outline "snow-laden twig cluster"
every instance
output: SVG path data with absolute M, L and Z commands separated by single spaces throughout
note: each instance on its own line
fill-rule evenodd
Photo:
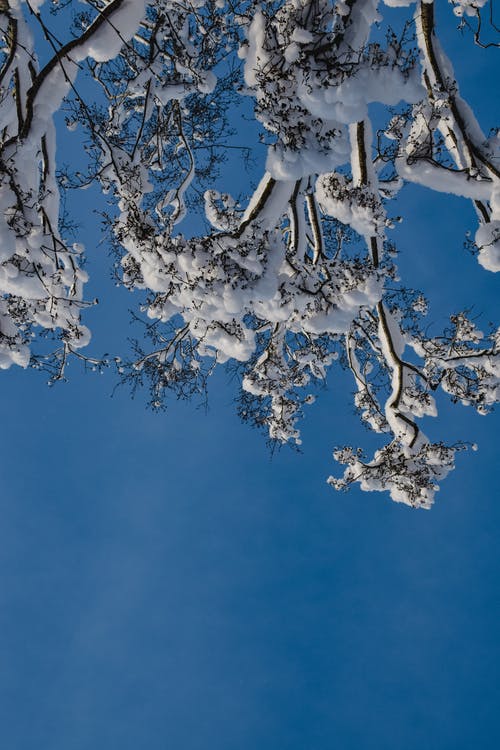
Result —
M 40 1 L 4 0 L 0 5 L 2 37 L 0 77 L 0 281 L 0 368 L 9 368 L 13 363 L 26 367 L 30 359 L 30 341 L 37 327 L 50 331 L 59 331 L 61 345 L 57 355 L 61 366 L 57 375 L 61 377 L 67 355 L 89 344 L 90 332 L 80 321 L 80 310 L 88 304 L 83 298 L 81 289 L 88 275 L 80 266 L 82 244 L 66 242 L 60 231 L 60 198 L 57 180 L 55 115 L 74 83 L 80 62 L 92 54 L 106 61 L 117 54 L 144 12 L 144 3 L 118 0 L 106 4 L 82 34 L 64 44 L 55 44 L 39 14 Z M 52 54 L 44 65 L 39 64 L 35 47 L 34 25 L 38 22 L 51 44 Z M 26 15 L 34 22 L 28 24 Z

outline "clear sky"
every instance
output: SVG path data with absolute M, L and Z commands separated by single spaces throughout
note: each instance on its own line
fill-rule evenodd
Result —
M 193 405 L 172 402 L 166 414 L 154 415 L 122 388 L 113 393 L 114 375 L 84 375 L 72 366 L 69 382 L 49 389 L 39 374 L 17 370 L 2 373 L 2 467 L 0 473 L 0 743 L 10 750 L 327 750 L 497 750 L 500 744 L 498 675 L 500 648 L 498 416 L 478 417 L 468 410 L 441 402 L 439 423 L 425 425 L 431 436 L 477 441 L 479 452 L 460 454 L 431 511 L 412 511 L 376 493 L 336 494 L 324 480 L 338 469 L 330 455 L 335 444 L 370 440 L 352 414 L 350 378 L 338 371 L 303 422 L 303 453 L 283 450 L 271 457 L 261 436 L 240 424 L 234 412 L 233 391 L 222 372 L 213 379 L 207 415 Z M 404 196 L 401 213 L 413 215 L 400 229 L 401 265 L 434 301 L 429 323 L 440 326 L 445 311 L 472 305 L 486 322 L 496 310 L 495 280 L 461 249 L 464 231 L 474 223 L 466 204 L 414 188 Z M 103 277 L 88 291 L 101 297 L 100 309 L 88 313 L 97 352 L 118 348 L 133 331 L 124 322 L 134 300 Z M 494 124 L 495 100 L 488 91 L 487 64 L 465 65 L 471 42 L 458 46 L 455 58 L 466 97 L 475 104 L 485 125 Z M 105 276 L 108 262 L 101 248 L 88 261 L 91 277 Z M 95 245 L 95 218 L 89 217 L 83 227 L 86 244 Z

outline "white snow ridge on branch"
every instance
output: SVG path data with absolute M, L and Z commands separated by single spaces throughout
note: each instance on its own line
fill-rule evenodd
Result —
M 451 63 L 437 39 L 434 2 L 409 0 L 284 0 L 272 2 L 90 0 L 79 4 L 64 0 L 52 4 L 61 16 L 76 7 L 72 37 L 63 42 L 52 29 L 44 2 L 0 0 L 3 37 L 0 64 L 1 159 L 0 366 L 27 365 L 36 331 L 51 330 L 62 340 L 50 364 L 57 378 L 63 375 L 65 362 L 88 342 L 90 334 L 81 322 L 83 273 L 80 267 L 81 245 L 67 242 L 58 191 L 98 184 L 106 198 L 109 239 L 118 255 L 121 283 L 142 293 L 141 311 L 151 342 L 136 343 L 134 357 L 119 363 L 120 378 L 135 388 L 148 385 L 152 407 L 160 408 L 169 391 L 184 399 L 203 392 L 215 366 L 226 362 L 241 381 L 238 410 L 243 419 L 265 430 L 272 441 L 300 444 L 299 420 L 336 363 L 352 372 L 355 408 L 365 426 L 385 438 L 370 460 L 359 447 L 338 448 L 333 456 L 346 467 L 342 478 L 327 480 L 339 490 L 357 483 L 365 491 L 388 491 L 394 501 L 429 509 L 440 482 L 454 467 L 455 456 L 467 443 L 432 442 L 421 430 L 421 418 L 437 415 L 437 392 L 483 413 L 492 409 L 499 396 L 498 333 L 478 330 L 468 311 L 451 311 L 449 328 L 430 338 L 423 321 L 428 305 L 423 294 L 400 283 L 395 261 L 390 204 L 408 181 L 470 200 L 477 216 L 474 249 L 485 271 L 500 271 L 500 140 L 495 133 L 487 139 L 460 92 Z M 239 199 L 220 189 L 217 170 L 230 148 L 231 111 L 252 100 L 268 154 L 258 187 L 253 191 L 242 184 Z M 79 124 L 86 137 L 87 171 L 83 174 L 57 171 L 54 115 L 62 107 L 69 128 Z M 460 16 L 477 24 L 474 40 L 482 47 L 486 1 L 453 0 L 448 7 L 451 24 Z M 41 34 L 50 50 L 46 63 L 38 65 L 35 41 Z M 194 234 L 186 218 L 204 212 L 205 233 Z M 407 8 L 407 20 L 396 31 L 390 26 L 396 8 Z M 250 158 L 254 148 L 245 144 L 241 154 Z M 44 358 L 34 353 L 32 363 L 39 366 Z

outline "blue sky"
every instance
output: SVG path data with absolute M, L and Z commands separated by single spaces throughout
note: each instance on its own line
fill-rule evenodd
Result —
M 500 744 L 498 533 L 498 415 L 482 418 L 465 409 L 441 404 L 439 424 L 428 429 L 478 442 L 479 452 L 458 455 L 457 468 L 444 483 L 431 512 L 414 512 L 374 493 L 335 494 L 324 481 L 336 468 L 330 456 L 334 445 L 367 438 L 352 413 L 350 379 L 338 371 L 303 423 L 303 453 L 282 450 L 271 457 L 261 436 L 240 424 L 234 412 L 233 392 L 222 373 L 214 377 L 207 414 L 191 405 L 172 402 L 166 414 L 153 415 L 121 388 L 113 394 L 113 374 L 85 375 L 72 366 L 69 382 L 50 389 L 37 373 L 12 370 L 2 374 L 3 469 L 0 474 L 0 738 L 3 747 L 19 750 L 137 750 L 323 750 L 333 747 L 345 750 L 496 750 Z M 472 304 L 486 321 L 496 309 L 495 280 L 461 249 L 464 232 L 474 221 L 464 203 L 414 189 L 402 199 L 415 216 L 400 228 L 401 266 L 434 300 L 430 322 L 438 326 L 446 310 Z M 89 292 L 102 298 L 100 308 L 89 313 L 97 353 L 120 345 L 132 331 L 124 323 L 132 299 L 105 279 L 107 259 L 95 253 L 88 264 L 91 274 L 104 276 Z M 469 67 L 470 41 L 454 55 L 465 95 L 480 111 L 483 124 L 494 124 L 494 102 L 488 94 L 488 67 Z M 95 219 L 86 219 L 84 230 L 88 246 L 93 246 Z

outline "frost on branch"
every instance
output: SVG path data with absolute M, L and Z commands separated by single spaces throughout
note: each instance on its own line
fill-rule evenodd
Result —
M 79 4 L 73 41 L 55 47 L 51 61 L 36 69 L 32 39 L 20 10 L 44 11 L 44 4 L 2 2 L 0 8 L 10 31 L 4 35 L 2 102 L 5 124 L 2 156 L 6 254 L 0 325 L 11 361 L 28 362 L 26 343 L 33 325 L 62 329 L 65 346 L 72 349 L 89 338 L 79 319 L 83 274 L 78 268 L 77 248 L 69 249 L 60 233 L 52 116 L 63 100 L 67 125 L 84 133 L 88 167 L 59 175 L 69 189 L 97 182 L 106 198 L 106 219 L 122 285 L 140 294 L 147 342 L 136 342 L 133 358 L 118 363 L 119 376 L 133 388 L 148 386 L 152 407 L 161 408 L 168 391 L 183 399 L 202 393 L 215 366 L 225 363 L 241 381 L 237 409 L 244 420 L 265 430 L 272 441 L 300 445 L 299 421 L 337 361 L 353 375 L 354 407 L 363 424 L 383 440 L 371 460 L 354 446 L 335 451 L 335 458 L 347 467 L 342 478 L 329 480 L 333 487 L 388 491 L 393 499 L 416 507 L 429 507 L 440 482 L 454 467 L 455 454 L 466 445 L 430 439 L 422 430 L 422 420 L 437 416 L 440 396 L 487 413 L 498 400 L 498 334 L 479 331 L 469 311 L 453 312 L 442 335 L 430 336 L 424 320 L 428 305 L 422 293 L 399 280 L 391 231 L 398 215 L 397 194 L 409 182 L 470 200 L 476 214 L 475 250 L 484 270 L 500 271 L 500 183 L 498 134 L 487 138 L 460 92 L 451 63 L 437 38 L 434 2 L 409 0 L 282 0 L 260 3 L 219 0 L 136 2 L 129 0 L 98 0 Z M 229 142 L 232 109 L 252 105 L 268 152 L 258 185 L 232 196 L 217 174 L 231 146 L 247 157 L 254 149 L 239 132 L 237 145 Z M 456 0 L 446 4 L 449 22 L 456 25 L 456 16 L 480 22 L 488 3 Z M 406 21 L 392 29 L 395 7 L 408 9 Z M 57 80 L 58 99 L 48 95 L 48 82 Z M 30 16 L 47 35 L 45 16 Z M 21 28 L 22 46 L 12 41 Z

